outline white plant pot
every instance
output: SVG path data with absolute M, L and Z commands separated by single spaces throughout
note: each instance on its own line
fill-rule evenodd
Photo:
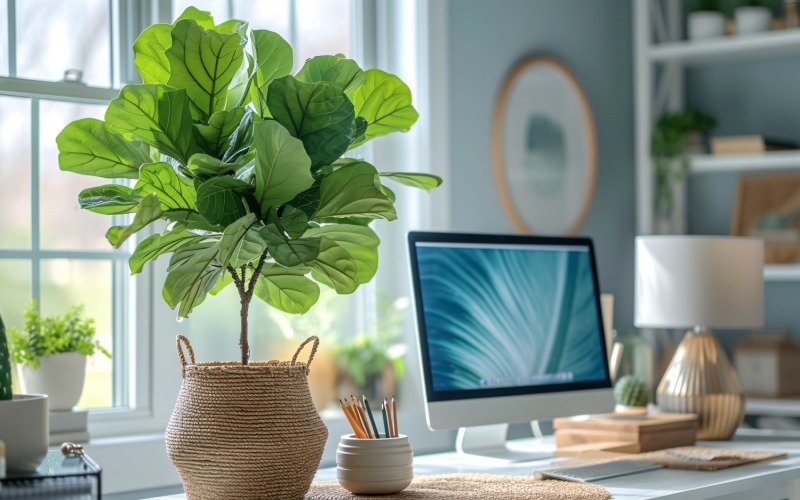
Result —
M 48 400 L 47 395 L 14 395 L 12 400 L 6 400 L 0 401 L 0 439 L 5 443 L 6 453 L 6 463 L 8 470 L 23 471 L 27 472 L 32 471 L 40 464 L 46 455 L 49 441 Z
M 35 369 L 27 366 L 22 366 L 22 373 L 23 391 L 30 394 L 47 394 L 49 398 L 49 407 L 51 411 L 67 411 L 72 409 L 80 398 L 83 389 L 86 367 L 86 356 L 75 352 L 60 353 L 41 358 L 39 368 Z
M 688 19 L 688 37 L 692 40 L 697 40 L 721 37 L 725 35 L 725 31 L 726 21 L 724 16 L 721 12 L 713 11 L 697 11 L 689 14 Z
M 735 15 L 736 29 L 738 34 L 745 34 L 770 31 L 772 22 L 772 12 L 766 7 L 755 6 L 757 7 L 739 7 L 735 9 Z

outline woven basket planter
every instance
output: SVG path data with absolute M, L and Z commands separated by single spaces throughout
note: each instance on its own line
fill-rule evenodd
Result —
M 180 475 L 188 500 L 234 499 L 302 499 L 309 487 L 320 461 L 328 432 L 315 408 L 310 394 L 307 377 L 309 367 L 319 343 L 318 337 L 311 337 L 301 344 L 291 361 L 253 362 L 246 366 L 236 362 L 195 363 L 192 347 L 184 336 L 178 336 L 178 353 L 182 365 L 183 383 L 166 432 L 167 453 Z M 308 342 L 314 342 L 308 362 L 298 362 L 297 357 Z M 187 364 L 182 344 L 187 348 L 190 360 Z

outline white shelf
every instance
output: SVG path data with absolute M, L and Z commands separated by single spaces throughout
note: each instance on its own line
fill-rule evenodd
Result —
M 800 55 L 800 29 L 791 29 L 761 33 L 730 36 L 713 39 L 675 42 L 649 46 L 648 55 L 652 62 L 680 62 L 695 63 L 753 59 L 770 56 Z
M 747 397 L 746 402 L 745 414 L 750 415 L 775 416 L 791 416 L 800 417 L 800 398 L 779 399 L 777 398 L 751 398 Z
M 800 281 L 800 264 L 769 264 L 764 266 L 764 277 L 766 281 Z
M 771 171 L 794 170 L 800 171 L 800 151 L 780 151 L 757 154 L 722 155 L 697 155 L 690 158 L 692 173 L 731 172 L 758 172 Z

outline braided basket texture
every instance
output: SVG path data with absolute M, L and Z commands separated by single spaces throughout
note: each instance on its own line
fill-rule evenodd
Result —
M 167 453 L 182 479 L 187 498 L 191 500 L 231 499 L 302 499 L 309 487 L 320 461 L 328 432 L 313 404 L 307 380 L 308 370 L 319 343 L 317 337 L 311 337 L 301 344 L 291 361 L 253 362 L 246 366 L 236 362 L 195 363 L 191 346 L 185 337 L 178 336 L 178 352 L 182 365 L 183 383 L 166 432 Z M 305 344 L 314 342 L 307 364 L 296 360 Z M 187 364 L 182 344 L 188 349 L 190 360 Z

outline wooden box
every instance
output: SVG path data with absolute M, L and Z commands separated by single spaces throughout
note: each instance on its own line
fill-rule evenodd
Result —
M 553 423 L 557 448 L 568 447 L 593 443 L 614 442 L 637 443 L 639 452 L 653 451 L 673 447 L 695 445 L 698 424 L 696 414 L 652 413 L 640 418 L 616 417 L 612 414 L 583 416 L 555 419 Z
M 783 331 L 770 331 L 750 334 L 734 346 L 734 361 L 742 387 L 746 395 L 760 397 L 784 397 L 800 395 L 800 348 L 792 339 L 790 333 Z

